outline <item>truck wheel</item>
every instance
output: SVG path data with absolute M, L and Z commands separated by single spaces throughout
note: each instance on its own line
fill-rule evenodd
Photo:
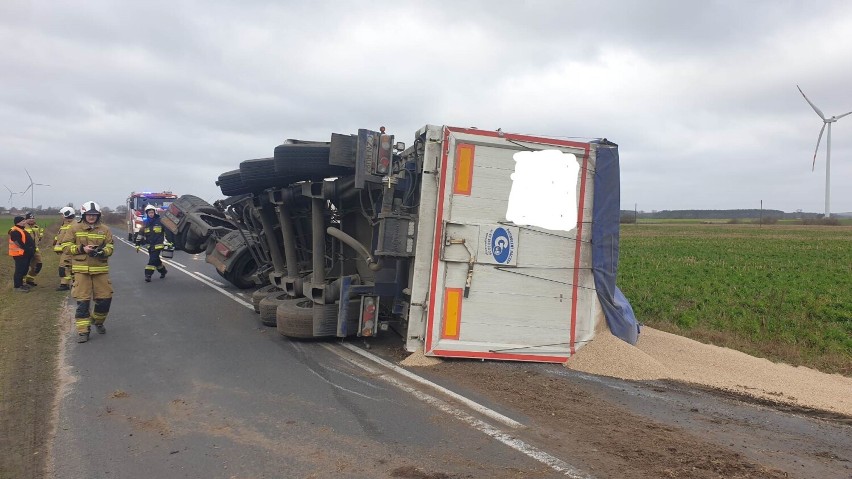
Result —
M 276 312 L 278 307 L 283 304 L 296 301 L 296 298 L 291 297 L 285 292 L 279 292 L 268 295 L 259 302 L 260 316 L 262 324 L 272 327 L 276 327 L 277 323 L 277 316 Z
M 238 288 L 243 289 L 248 289 L 258 286 L 253 279 L 258 267 L 250 252 L 246 249 L 240 257 L 236 259 L 230 270 L 223 275 L 224 278 Z
M 274 167 L 274 158 L 262 158 L 246 160 L 240 163 L 240 171 L 242 179 L 244 185 L 255 190 L 260 190 L 281 185 L 282 181 L 278 179 Z
M 296 182 L 309 180 L 318 181 L 329 177 L 349 175 L 353 174 L 353 169 L 329 164 L 330 146 L 323 144 L 283 144 L 276 147 L 274 151 L 274 166 L 276 174 L 279 178 L 294 178 Z
M 220 188 L 224 196 L 235 196 L 250 193 L 252 189 L 244 185 L 239 168 L 238 170 L 233 170 L 220 174 L 216 183 Z
M 313 327 L 313 301 L 306 298 L 300 298 L 293 301 L 285 302 L 279 305 L 276 311 L 277 325 L 277 330 L 282 336 L 296 338 L 314 338 Z
M 274 285 L 270 284 L 260 288 L 252 293 L 252 301 L 255 313 L 260 313 L 260 304 L 261 300 L 273 293 L 280 291 L 281 290 Z

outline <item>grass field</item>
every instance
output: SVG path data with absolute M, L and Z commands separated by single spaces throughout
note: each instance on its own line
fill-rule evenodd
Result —
M 60 307 L 68 293 L 55 291 L 58 281 L 58 256 L 52 252 L 52 239 L 58 227 L 58 218 L 36 218 L 47 233 L 40 245 L 44 266 L 37 279 L 39 285 L 26 294 L 12 292 L 13 261 L 8 255 L 8 231 L 13 224 L 9 216 L 0 218 L 0 230 L 3 234 L 0 263 L 0 477 L 42 477 L 43 459 L 46 455 L 50 412 L 55 391 L 55 369 L 59 335 L 58 323 Z
M 618 282 L 642 323 L 709 343 L 734 348 L 760 357 L 852 376 L 852 227 L 725 225 L 713 225 L 668 223 L 655 225 L 624 225 L 621 229 L 621 249 Z

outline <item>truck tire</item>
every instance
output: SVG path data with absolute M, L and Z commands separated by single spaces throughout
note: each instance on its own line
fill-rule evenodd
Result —
M 269 284 L 258 289 L 252 293 L 252 301 L 255 313 L 260 313 L 260 301 L 270 295 L 281 290 L 274 285 Z
M 264 189 L 288 184 L 287 179 L 279 178 L 275 171 L 273 158 L 261 158 L 259 159 L 253 159 L 242 161 L 240 165 L 240 171 L 243 183 L 247 187 L 255 191 L 259 191 Z
M 240 256 L 234 263 L 230 270 L 222 275 L 226 280 L 238 288 L 243 289 L 249 289 L 257 286 L 254 280 L 254 275 L 259 267 L 248 249 L 245 249 Z
M 313 327 L 313 301 L 303 297 L 292 301 L 281 303 L 276 310 L 277 330 L 282 336 L 301 339 L 314 338 Z
M 272 327 L 277 327 L 277 308 L 283 304 L 296 301 L 296 298 L 291 297 L 285 292 L 277 292 L 269 295 L 262 299 L 259 304 L 261 324 Z
M 215 184 L 220 187 L 223 195 L 228 196 L 235 196 L 249 193 L 253 190 L 243 183 L 240 170 L 239 169 L 233 170 L 220 174 Z
M 274 166 L 276 174 L 279 178 L 292 178 L 290 182 L 301 181 L 319 181 L 323 179 L 338 176 L 344 176 L 353 174 L 354 170 L 350 168 L 329 164 L 330 146 L 326 144 L 283 144 L 276 147 L 274 151 Z

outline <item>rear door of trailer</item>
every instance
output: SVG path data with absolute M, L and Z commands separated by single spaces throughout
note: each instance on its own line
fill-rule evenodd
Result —
M 429 127 L 432 141 L 424 162 L 421 205 L 409 324 L 424 331 L 421 337 L 409 333 L 409 350 L 416 338 L 427 355 L 436 356 L 550 362 L 564 362 L 583 344 L 593 337 L 595 324 L 601 315 L 592 277 L 590 248 L 595 144 L 451 127 Z

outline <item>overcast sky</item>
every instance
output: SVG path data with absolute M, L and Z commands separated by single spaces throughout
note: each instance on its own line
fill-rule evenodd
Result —
M 409 145 L 416 130 L 428 123 L 567 138 L 607 138 L 620 145 L 622 208 L 639 210 L 759 208 L 824 212 L 825 136 L 812 173 L 811 162 L 822 121 L 799 94 L 797 84 L 828 117 L 852 111 L 852 2 L 846 1 L 459 1 L 225 1 L 1 0 L 0 9 L 0 183 L 17 192 L 28 187 L 27 169 L 35 182 L 34 205 L 56 206 L 93 200 L 112 208 L 122 204 L 130 191 L 167 189 L 212 201 L 222 197 L 214 180 L 246 159 L 268 157 L 285 138 L 328 141 L 332 132 L 350 133 L 382 126 Z M 831 212 L 852 212 L 852 114 L 832 126 Z M 30 193 L 11 198 L 14 206 L 30 206 Z M 2 206 L 10 206 L 8 190 L 2 188 Z

